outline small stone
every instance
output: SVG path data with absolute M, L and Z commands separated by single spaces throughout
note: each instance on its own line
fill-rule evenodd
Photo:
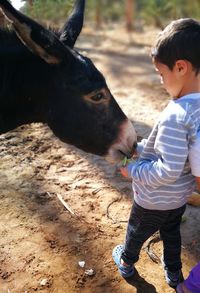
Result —
M 84 268 L 85 264 L 85 261 L 79 261 L 78 263 L 80 267 Z
M 49 280 L 47 279 L 42 279 L 40 283 L 41 286 L 45 286 L 49 285 Z
M 95 271 L 93 269 L 89 269 L 85 271 L 85 274 L 89 276 L 91 276 L 95 275 Z

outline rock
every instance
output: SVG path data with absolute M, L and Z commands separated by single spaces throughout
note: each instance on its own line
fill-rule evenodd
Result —
M 80 267 L 84 268 L 85 264 L 85 261 L 79 261 L 78 263 Z
M 88 269 L 85 271 L 85 275 L 92 276 L 96 275 L 95 274 L 95 271 L 92 269 Z
M 48 286 L 49 284 L 49 280 L 47 279 L 42 279 L 40 283 L 41 286 Z

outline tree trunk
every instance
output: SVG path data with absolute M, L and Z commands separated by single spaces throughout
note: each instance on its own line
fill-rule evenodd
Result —
M 134 3 L 135 5 L 134 1 L 136 0 L 126 0 L 125 4 L 126 6 L 126 28 L 128 31 L 132 31 L 133 27 L 134 11 Z
M 95 15 L 96 28 L 99 29 L 101 28 L 102 20 L 102 13 L 101 15 L 102 8 L 102 4 L 101 0 L 96 0 L 96 4 Z
M 28 0 L 29 6 L 31 6 L 32 8 L 33 4 L 33 0 Z

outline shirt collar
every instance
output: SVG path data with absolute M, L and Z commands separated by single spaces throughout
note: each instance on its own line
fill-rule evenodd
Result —
M 196 93 L 187 94 L 187 95 L 181 97 L 178 99 L 176 100 L 181 100 L 181 101 L 189 98 L 190 99 L 195 99 L 200 98 L 200 92 L 198 92 Z

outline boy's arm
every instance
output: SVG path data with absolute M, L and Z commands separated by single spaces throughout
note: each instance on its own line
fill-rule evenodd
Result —
M 134 178 L 134 180 L 150 186 L 156 188 L 163 185 L 166 185 L 177 180 L 182 172 L 188 155 L 188 151 L 187 132 L 185 126 L 175 121 L 167 121 L 163 125 L 159 127 L 154 146 L 158 155 L 158 159 L 154 161 L 146 160 L 141 158 L 138 162 L 134 163 L 130 163 L 127 167 L 130 176 Z M 145 156 L 145 148 L 143 153 Z
M 147 139 L 143 139 L 137 144 L 136 155 L 135 153 L 135 158 L 139 157 L 141 153 L 142 152 L 145 145 L 147 141 Z M 130 177 L 131 179 L 131 176 L 129 176 L 128 167 L 128 165 L 131 163 L 128 163 L 126 164 L 121 167 L 120 166 L 120 171 L 123 177 Z M 135 162 L 134 160 L 132 163 Z

